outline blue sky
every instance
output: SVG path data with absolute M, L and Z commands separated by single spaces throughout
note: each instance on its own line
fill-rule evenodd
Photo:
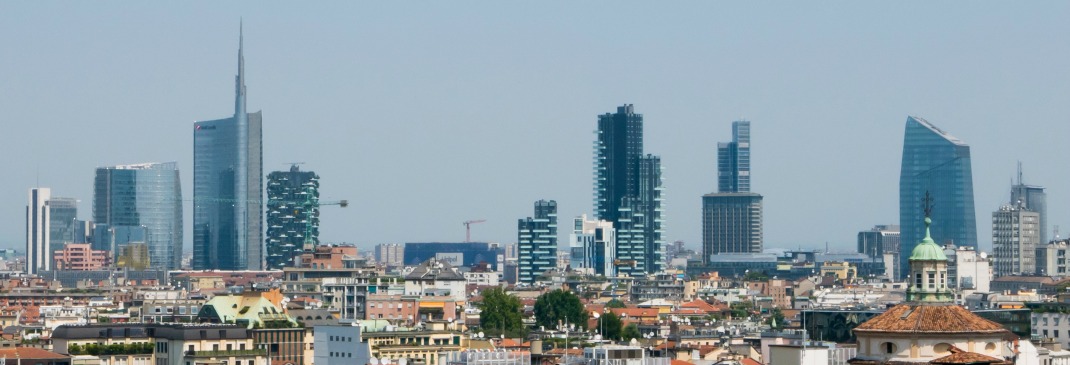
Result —
M 361 244 L 464 239 L 463 220 L 483 218 L 488 222 L 473 227 L 473 239 L 506 242 L 516 240 L 516 219 L 531 215 L 535 199 L 557 199 L 564 228 L 571 217 L 592 211 L 592 145 L 597 115 L 631 102 L 645 116 L 646 152 L 662 155 L 667 199 L 667 240 L 682 240 L 695 249 L 701 240 L 700 195 L 714 190 L 716 142 L 730 140 L 730 122 L 741 117 L 753 121 L 753 189 L 765 196 L 766 247 L 853 247 L 857 231 L 898 221 L 898 178 L 903 128 L 907 115 L 919 115 L 971 145 L 980 246 L 990 247 L 990 213 L 1006 200 L 1017 160 L 1023 161 L 1027 183 L 1048 186 L 1050 223 L 1066 224 L 1067 156 L 1059 146 L 1070 133 L 1070 21 L 1070 4 L 1063 2 L 832 2 L 816 3 L 782 2 L 548 2 L 350 3 L 228 2 L 224 3 L 4 2 L 0 4 L 0 148 L 8 175 L 0 181 L 0 247 L 23 247 L 26 190 L 37 184 L 53 188 L 53 195 L 81 198 L 80 216 L 90 218 L 93 170 L 98 166 L 155 161 L 178 161 L 186 199 L 192 195 L 192 121 L 225 117 L 232 113 L 239 19 L 244 19 L 249 109 L 264 111 L 265 174 L 298 160 L 321 175 L 325 199 L 349 199 L 350 208 L 324 207 L 322 239 Z

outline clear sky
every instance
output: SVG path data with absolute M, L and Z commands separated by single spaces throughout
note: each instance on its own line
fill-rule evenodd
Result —
M 766 247 L 824 246 L 853 251 L 856 233 L 877 224 L 897 224 L 899 170 L 905 117 L 917 114 L 971 145 L 980 246 L 990 247 L 990 213 L 1007 200 L 1016 161 L 1023 160 L 1026 182 L 1048 187 L 1049 224 L 1069 226 L 1065 140 L 1070 133 L 1070 2 L 596 2 L 194 2 L 8 2 L 0 2 L 0 145 L 6 176 L 0 180 L 0 246 L 23 248 L 27 189 L 36 185 L 53 188 L 53 195 L 80 198 L 80 217 L 90 218 L 94 169 L 99 166 L 156 161 L 178 161 L 186 199 L 192 196 L 192 122 L 232 115 L 239 19 L 244 18 L 249 111 L 263 110 L 265 174 L 299 160 L 321 175 L 323 199 L 349 199 L 350 208 L 324 207 L 321 238 L 330 242 L 373 243 L 464 240 L 464 219 L 488 219 L 472 228 L 474 240 L 516 241 L 516 219 L 531 215 L 535 199 L 557 199 L 563 243 L 572 217 L 592 210 L 593 133 L 598 115 L 630 102 L 645 117 L 646 152 L 661 155 L 665 170 L 667 241 L 682 240 L 695 249 L 701 243 L 700 196 L 715 190 L 716 142 L 730 140 L 731 122 L 741 117 L 752 121 L 753 190 L 764 195 Z M 186 251 L 190 250 L 190 208 L 186 204 Z

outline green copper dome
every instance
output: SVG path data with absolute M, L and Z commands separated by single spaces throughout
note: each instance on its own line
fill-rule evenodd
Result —
M 926 229 L 925 236 L 921 242 L 914 248 L 909 259 L 911 261 L 946 261 L 947 258 L 943 251 L 943 249 L 939 247 L 931 237 L 929 227 L 931 224 L 931 219 L 926 216 L 925 221 Z

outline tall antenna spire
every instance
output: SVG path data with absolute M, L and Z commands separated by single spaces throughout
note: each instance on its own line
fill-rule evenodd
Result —
M 239 41 L 238 64 L 238 72 L 236 78 L 236 89 L 235 112 L 236 117 L 244 116 L 246 111 L 245 102 L 246 96 L 246 92 L 244 80 L 244 67 L 243 44 L 243 19 L 240 19 L 239 28 Z
M 1022 165 L 1021 161 L 1018 161 L 1017 166 L 1017 171 L 1018 185 L 1022 185 L 1022 175 L 1023 177 L 1022 169 Z

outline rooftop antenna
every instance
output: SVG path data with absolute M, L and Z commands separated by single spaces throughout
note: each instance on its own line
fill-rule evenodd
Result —
M 1020 160 L 1017 163 L 1017 177 L 1018 185 L 1022 185 L 1022 175 L 1023 177 L 1022 168 L 1022 164 Z

